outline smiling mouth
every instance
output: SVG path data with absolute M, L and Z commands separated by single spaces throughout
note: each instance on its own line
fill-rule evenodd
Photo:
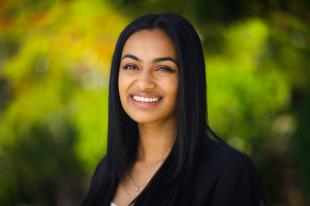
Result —
M 161 97 L 143 97 L 136 95 L 131 95 L 131 98 L 136 101 L 138 102 L 145 103 L 151 103 L 158 102 L 163 98 Z

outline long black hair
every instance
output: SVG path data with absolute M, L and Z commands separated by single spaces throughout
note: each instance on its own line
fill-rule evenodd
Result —
M 181 16 L 171 13 L 164 13 L 160 14 L 151 14 L 145 15 L 136 19 L 127 26 L 121 33 L 118 39 L 113 56 L 110 76 L 109 91 L 108 138 L 107 153 L 97 168 L 92 180 L 90 189 L 82 205 L 98 205 L 109 206 L 114 196 L 118 184 L 131 164 L 135 163 L 139 139 L 137 123 L 128 116 L 121 105 L 118 87 L 118 80 L 120 63 L 123 47 L 128 37 L 138 30 L 145 29 L 151 30 L 157 28 L 162 29 L 173 41 L 176 51 L 179 70 L 180 74 L 179 79 L 179 88 L 177 97 L 176 110 L 177 128 L 175 141 L 170 153 L 167 158 L 148 184 L 132 203 L 136 206 L 145 205 L 151 206 L 154 205 L 190 205 L 191 191 L 187 189 L 191 187 L 193 175 L 198 166 L 199 158 L 203 152 L 201 147 L 208 137 L 207 131 L 212 131 L 207 125 L 206 77 L 204 57 L 200 39 L 196 31 L 190 22 Z

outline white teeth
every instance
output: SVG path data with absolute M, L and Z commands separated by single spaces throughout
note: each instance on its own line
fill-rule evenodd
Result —
M 137 101 L 144 102 L 155 102 L 159 101 L 160 98 L 156 97 L 152 98 L 149 98 L 137 96 L 133 96 L 133 99 Z

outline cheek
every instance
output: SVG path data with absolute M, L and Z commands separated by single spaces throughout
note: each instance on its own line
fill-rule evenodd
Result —
M 179 86 L 178 80 L 177 78 L 173 78 L 171 79 L 170 79 L 163 83 L 163 85 L 165 85 L 167 93 L 170 94 L 168 95 L 172 97 L 170 98 L 176 98 L 178 92 Z
M 131 78 L 126 75 L 125 75 L 121 72 L 120 71 L 118 81 L 119 93 L 120 99 L 121 97 L 122 104 L 124 104 L 127 98 L 127 92 L 130 87 L 132 83 L 133 79 Z

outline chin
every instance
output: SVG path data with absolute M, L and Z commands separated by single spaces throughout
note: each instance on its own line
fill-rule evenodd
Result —
M 157 112 L 152 113 L 140 114 L 136 112 L 134 113 L 127 113 L 131 119 L 132 119 L 139 124 L 147 124 L 160 123 L 164 123 L 171 120 L 175 118 L 175 113 L 171 113 L 166 115 L 161 114 Z
M 145 124 L 154 123 L 160 121 L 160 118 L 154 117 L 149 116 L 151 115 L 142 115 L 144 116 L 140 115 L 142 116 L 135 115 L 131 115 L 133 116 L 128 116 L 132 119 L 139 124 Z

